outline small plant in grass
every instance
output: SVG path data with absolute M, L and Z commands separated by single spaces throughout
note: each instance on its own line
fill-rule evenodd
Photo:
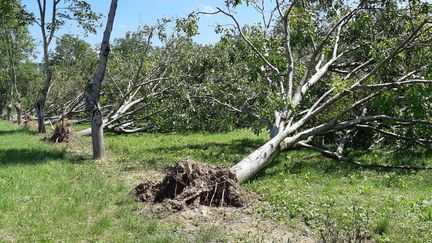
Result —
M 348 243 L 366 242 L 369 236 L 370 228 L 370 221 L 368 212 L 362 208 L 354 206 L 352 206 L 351 210 L 339 216 L 339 217 L 332 212 L 334 205 L 327 205 L 326 214 L 322 220 L 322 224 L 320 230 L 320 241 L 324 243 L 329 242 L 350 242 Z
M 390 225 L 390 218 L 388 214 L 386 213 L 383 217 L 377 220 L 375 224 L 374 229 L 373 229 L 375 233 L 382 235 L 388 232 Z
M 420 219 L 424 221 L 428 221 L 432 222 L 432 205 L 427 206 L 429 207 L 424 207 L 421 211 L 420 215 Z

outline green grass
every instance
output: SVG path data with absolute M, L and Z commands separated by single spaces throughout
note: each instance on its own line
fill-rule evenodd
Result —
M 259 137 L 246 130 L 220 134 L 143 134 L 123 136 L 108 134 L 106 138 L 109 161 L 98 165 L 89 159 L 89 138 L 65 147 L 41 142 L 39 136 L 20 129 L 4 122 L 0 123 L 0 242 L 13 239 L 21 241 L 123 241 L 162 242 L 181 241 L 178 231 L 182 228 L 181 222 L 168 222 L 156 219 L 151 215 L 139 213 L 144 205 L 132 201 L 127 195 L 136 182 L 124 179 L 127 175 L 156 170 L 161 171 L 179 159 L 190 158 L 207 163 L 229 166 L 238 161 L 265 141 L 265 134 Z M 271 218 L 295 228 L 309 231 L 318 238 L 322 235 L 332 235 L 346 236 L 358 229 L 379 242 L 426 242 L 432 240 L 432 171 L 369 170 L 356 168 L 343 163 L 331 161 L 309 151 L 300 150 L 281 153 L 271 164 L 243 187 L 262 196 L 270 204 L 264 204 L 258 210 L 262 216 Z M 399 164 L 408 163 L 432 165 L 432 156 L 426 153 L 387 154 L 377 152 L 361 157 L 364 162 L 374 163 L 378 162 Z M 197 241 L 220 240 L 226 239 L 226 232 L 209 229 L 204 229 L 192 238 Z
M 244 156 L 258 147 L 265 141 L 263 137 L 256 137 L 252 132 L 245 130 L 239 130 L 239 131 L 220 134 L 168 134 L 164 135 L 158 134 L 149 134 L 127 135 L 121 136 L 110 134 L 106 135 L 107 149 L 114 154 L 116 161 L 126 169 L 163 169 L 180 159 L 189 158 L 202 162 L 218 165 L 224 165 L 228 166 L 242 159 Z
M 282 154 L 254 180 L 248 183 L 246 187 L 264 196 L 273 206 L 272 210 L 262 209 L 264 214 L 288 223 L 294 226 L 300 221 L 308 225 L 316 232 L 329 230 L 327 225 L 330 221 L 340 234 L 346 236 L 360 229 L 375 240 L 379 242 L 429 242 L 432 238 L 432 222 L 431 218 L 432 204 L 432 171 L 374 170 L 356 168 L 341 162 L 337 162 L 314 156 L 308 151 L 290 151 Z M 406 154 L 403 158 L 397 159 L 381 154 L 380 162 L 388 164 L 419 164 L 432 165 L 432 158 Z M 376 152 L 371 155 L 366 155 L 361 158 L 365 163 L 376 163 Z
M 128 197 L 127 192 L 132 189 L 119 179 L 118 173 L 111 168 L 65 153 L 61 147 L 41 142 L 40 137 L 21 129 L 17 129 L 12 125 L 0 121 L 0 241 L 19 241 L 24 242 L 45 241 L 66 241 L 70 242 L 83 241 L 154 241 L 170 242 L 176 239 L 172 232 L 178 227 L 174 224 L 160 222 L 150 216 L 140 214 L 141 204 L 135 202 Z

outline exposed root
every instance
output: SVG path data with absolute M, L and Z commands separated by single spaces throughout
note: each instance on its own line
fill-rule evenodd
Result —
M 60 119 L 56 124 L 54 131 L 48 136 L 43 138 L 43 141 L 49 141 L 55 143 L 69 142 L 70 140 L 73 136 L 73 130 L 71 126 L 71 122 L 70 122 L 66 119 Z
M 219 207 L 223 206 L 240 207 L 245 206 L 246 202 L 244 193 L 236 181 L 235 175 L 228 169 L 220 167 L 215 167 L 199 163 L 189 160 L 184 160 L 178 162 L 168 170 L 163 180 L 157 184 L 150 181 L 144 181 L 129 193 L 138 200 L 144 202 L 163 203 L 166 208 L 177 210 L 181 210 L 190 207 L 195 207 L 201 205 Z

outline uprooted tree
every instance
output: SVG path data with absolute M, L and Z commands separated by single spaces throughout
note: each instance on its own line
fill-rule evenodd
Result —
M 191 70 L 179 68 L 185 57 L 183 52 L 187 52 L 193 45 L 192 38 L 193 33 L 178 29 L 185 24 L 183 19 L 163 19 L 153 26 L 144 25 L 134 32 L 128 32 L 124 38 L 119 38 L 114 41 L 108 66 L 104 91 L 101 104 L 105 113 L 102 126 L 104 130 L 119 133 L 130 133 L 146 131 L 157 125 L 152 118 L 161 113 L 171 112 L 167 104 L 176 96 L 176 87 L 186 79 L 194 75 Z M 84 136 L 90 135 L 90 128 L 79 132 L 79 135 Z M 163 47 L 156 47 L 151 44 L 156 40 L 163 43 Z M 176 28 L 167 30 L 167 25 L 175 23 Z
M 250 68 L 258 74 L 250 83 L 260 83 L 262 88 L 250 90 L 248 82 L 242 82 L 237 88 L 224 91 L 226 95 L 219 99 L 206 94 L 205 98 L 236 111 L 256 118 L 268 128 L 271 138 L 263 145 L 231 168 L 239 183 L 244 182 L 267 164 L 272 156 L 282 150 L 301 146 L 319 151 L 330 157 L 342 160 L 349 160 L 342 155 L 346 141 L 356 132 L 351 129 L 369 129 L 393 135 L 400 139 L 410 140 L 429 146 L 431 141 L 418 136 L 430 136 L 427 127 L 432 125 L 430 110 L 430 87 L 432 83 L 431 66 L 430 62 L 432 33 L 431 3 L 417 1 L 361 1 L 357 4 L 350 1 L 286 1 L 276 0 L 273 7 L 265 6 L 266 1 L 247 1 L 264 16 L 262 25 L 241 26 L 235 15 L 234 6 L 240 1 L 227 1 L 227 8 L 220 8 L 215 12 L 206 14 L 223 14 L 233 21 L 234 27 L 229 33 L 242 40 L 253 53 L 255 58 Z M 336 151 L 316 145 L 313 139 L 329 133 L 341 133 L 342 138 Z M 237 96 L 250 95 L 242 107 L 237 107 L 233 102 Z M 407 130 L 418 132 L 406 133 Z

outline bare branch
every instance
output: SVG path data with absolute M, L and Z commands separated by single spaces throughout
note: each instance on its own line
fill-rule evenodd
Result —
M 238 108 L 232 105 L 225 102 L 223 102 L 218 99 L 214 97 L 208 96 L 191 96 L 191 98 L 204 99 L 208 99 L 213 101 L 220 105 L 224 106 L 232 110 L 232 111 L 240 113 L 244 113 L 256 118 L 260 121 L 265 125 L 270 128 L 271 128 L 271 124 L 268 120 L 261 116 L 247 109 L 242 108 Z
M 388 83 L 374 84 L 363 85 L 359 85 L 358 88 L 367 89 L 373 89 L 390 88 L 394 88 L 399 87 L 403 85 L 407 85 L 420 84 L 420 83 L 425 84 L 432 84 L 432 80 L 418 79 L 414 79 L 410 80 L 402 81 Z
M 237 28 L 242 38 L 254 51 L 263 61 L 267 66 L 278 74 L 280 73 L 278 69 L 270 63 L 270 62 L 252 43 L 244 34 L 240 25 L 238 21 L 234 16 L 234 15 L 225 11 L 220 8 L 217 8 L 220 12 L 229 17 L 234 21 Z
M 293 95 L 293 88 L 294 68 L 294 61 L 290 43 L 291 39 L 290 27 L 289 18 L 290 13 L 294 6 L 296 2 L 294 0 L 284 14 L 283 14 L 280 4 L 279 0 L 276 0 L 277 8 L 279 14 L 283 21 L 284 37 L 284 46 L 286 54 L 288 59 L 288 63 L 286 72 L 288 83 L 288 92 L 287 97 L 290 101 L 291 100 Z
M 419 139 L 412 137 L 401 135 L 394 133 L 368 125 L 356 125 L 356 127 L 365 129 L 369 129 L 383 134 L 386 135 L 393 137 L 397 139 L 401 139 L 411 141 L 415 143 L 424 147 L 431 148 L 432 148 L 432 140 L 423 139 Z

